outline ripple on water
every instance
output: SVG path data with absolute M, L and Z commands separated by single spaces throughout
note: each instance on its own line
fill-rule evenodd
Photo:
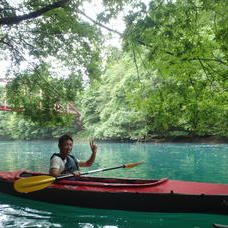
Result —
M 1 204 L 0 207 L 0 228 L 12 227 L 13 228 L 25 228 L 29 227 L 40 228 L 38 227 L 47 228 L 54 227 L 58 228 L 59 227 L 63 227 L 59 224 L 50 222 L 49 220 L 51 217 L 51 213 L 46 211 L 42 211 L 30 208 L 12 207 L 11 205 L 5 204 Z

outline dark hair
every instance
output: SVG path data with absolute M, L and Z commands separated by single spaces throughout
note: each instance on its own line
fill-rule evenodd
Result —
M 59 139 L 58 146 L 61 146 L 65 140 L 71 140 L 73 143 L 73 141 L 72 137 L 66 134 L 62 135 Z

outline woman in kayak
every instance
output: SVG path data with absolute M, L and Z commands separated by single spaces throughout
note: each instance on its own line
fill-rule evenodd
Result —
M 73 144 L 73 140 L 71 136 L 67 135 L 64 135 L 59 138 L 58 148 L 59 146 L 59 153 L 56 153 L 51 156 L 50 163 L 50 167 L 49 174 L 55 177 L 70 173 L 74 174 L 76 176 L 80 176 L 80 167 L 88 167 L 92 166 L 93 162 L 94 162 L 96 157 L 97 147 L 92 140 L 90 143 L 90 146 L 92 153 L 90 157 L 87 161 L 81 161 L 76 158 L 72 155 L 70 154 L 72 150 Z

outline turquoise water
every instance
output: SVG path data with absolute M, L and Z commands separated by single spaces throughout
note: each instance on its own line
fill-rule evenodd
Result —
M 141 161 L 145 161 L 144 164 L 131 169 L 121 169 L 95 174 L 98 176 L 140 178 L 149 178 L 154 179 L 166 177 L 171 179 L 219 183 L 228 183 L 228 144 L 198 144 L 180 143 L 176 144 L 172 143 L 153 144 L 147 143 L 98 143 L 98 150 L 96 162 L 93 167 L 82 169 L 85 171 L 100 168 L 112 167 L 124 164 Z M 212 227 L 212 223 L 228 224 L 228 216 L 222 215 L 185 213 L 155 213 L 133 212 L 113 210 L 101 210 L 51 204 L 33 201 L 15 197 L 0 193 L 0 227 L 49 227 L 110 228 L 128 228 L 171 227 L 186 228 L 190 227 L 195 228 Z M 0 141 L 0 151 L 2 159 L 0 161 L 0 170 L 6 171 L 25 170 L 48 172 L 49 160 L 51 154 L 58 151 L 57 142 L 49 141 L 33 141 L 29 142 L 19 141 Z M 87 159 L 90 154 L 89 144 L 76 142 L 72 153 L 82 160 Z

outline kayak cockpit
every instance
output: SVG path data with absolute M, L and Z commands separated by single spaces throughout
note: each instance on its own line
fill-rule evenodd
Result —
M 62 184 L 76 185 L 80 186 L 83 185 L 87 186 L 91 186 L 110 187 L 142 187 L 153 186 L 161 184 L 167 181 L 169 179 L 165 178 L 157 180 L 134 179 L 116 178 L 95 177 L 81 177 L 74 180 L 64 180 L 58 181 L 55 183 Z
M 99 177 L 86 177 L 82 176 L 80 177 L 72 177 L 62 180 L 58 180 L 54 183 L 57 184 L 63 185 L 82 186 L 90 186 L 111 187 L 140 187 L 153 186 L 158 185 L 167 181 L 168 180 L 167 178 L 157 179 L 143 179 L 123 178 L 119 178 Z M 19 176 L 19 178 L 24 178 L 33 176 L 42 175 L 42 174 L 38 173 L 22 172 Z M 47 175 L 48 174 L 44 174 L 43 175 Z

